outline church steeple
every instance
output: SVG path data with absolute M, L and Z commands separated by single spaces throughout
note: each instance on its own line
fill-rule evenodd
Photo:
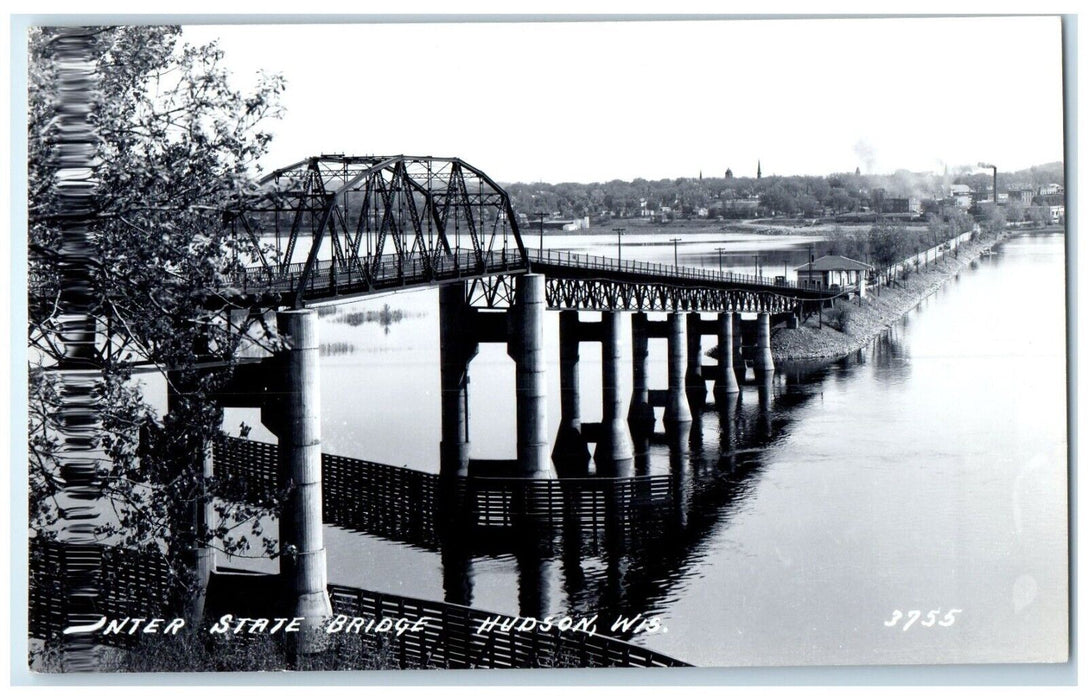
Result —
M 757 162 L 757 176 L 756 174 L 757 179 L 761 179 L 761 163 L 758 159 Z

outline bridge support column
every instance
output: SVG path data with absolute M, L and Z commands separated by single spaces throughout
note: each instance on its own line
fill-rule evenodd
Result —
M 648 318 L 645 313 L 633 313 L 631 317 L 632 341 L 632 381 L 633 389 L 628 421 L 633 434 L 637 436 L 646 436 L 653 432 L 655 421 L 654 412 L 649 400 L 648 368 L 649 350 L 649 339 Z
M 687 368 L 685 380 L 687 397 L 691 406 L 699 408 L 706 404 L 706 384 L 702 374 L 702 321 L 700 312 L 691 312 L 687 315 Z
M 743 384 L 746 378 L 747 371 L 745 361 L 743 355 L 743 336 L 741 324 L 741 316 L 739 312 L 732 313 L 732 342 L 733 364 L 736 379 L 739 384 Z
M 517 454 L 519 476 L 534 478 L 552 478 L 556 476 L 549 457 L 547 433 L 546 372 L 543 328 L 546 309 L 545 278 L 542 274 L 526 274 L 516 277 L 516 303 L 510 311 L 511 337 L 507 351 L 516 362 Z
M 774 369 L 774 363 L 770 343 L 770 313 L 760 312 L 757 318 L 757 340 L 754 367 L 757 380 L 769 375 L 773 375 Z
M 685 365 L 684 358 L 686 349 L 684 314 L 672 311 L 668 316 L 668 382 L 667 397 L 664 418 L 667 427 L 675 428 L 680 425 L 687 425 L 691 423 L 692 417 L 685 389 Z
M 716 402 L 722 403 L 727 396 L 740 392 L 734 368 L 733 347 L 733 313 L 727 312 L 718 313 L 718 347 L 719 351 L 717 375 L 715 379 L 714 393 Z
M 623 404 L 620 389 L 620 377 L 623 358 L 621 337 L 621 313 L 613 311 L 603 311 L 602 316 L 602 421 L 600 438 L 594 455 L 599 474 L 605 469 L 610 476 L 633 476 L 634 452 L 629 427 L 624 419 Z
M 561 419 L 552 458 L 560 473 L 583 476 L 587 473 L 590 456 L 586 440 L 583 434 L 580 407 L 580 350 L 579 312 L 575 310 L 564 310 L 559 313 L 560 390 Z
M 464 477 L 468 472 L 470 450 L 468 404 L 468 365 L 477 352 L 478 345 L 469 330 L 468 317 L 467 289 L 464 281 L 439 287 L 440 323 L 441 413 L 440 475 Z
M 281 569 L 289 604 L 295 617 L 305 617 L 298 639 L 298 652 L 304 654 L 322 651 L 326 643 L 320 633 L 323 619 L 333 614 L 327 590 L 326 552 L 323 545 L 321 467 L 319 357 L 316 311 L 304 309 L 280 312 L 277 318 L 280 330 L 288 344 L 284 359 L 285 394 L 283 398 L 283 419 L 279 442 L 281 486 L 292 485 L 280 519 Z

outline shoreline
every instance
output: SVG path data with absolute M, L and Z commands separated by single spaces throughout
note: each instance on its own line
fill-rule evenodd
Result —
M 1015 232 L 1006 230 L 993 237 L 987 237 L 964 244 L 959 249 L 959 256 L 948 254 L 931 264 L 930 268 L 912 272 L 907 280 L 897 280 L 891 287 L 882 287 L 878 295 L 875 288 L 869 289 L 861 305 L 855 299 L 835 308 L 847 308 L 849 316 L 845 332 L 834 328 L 826 321 L 830 310 L 825 310 L 823 328 L 819 328 L 819 318 L 812 317 L 795 329 L 780 327 L 771 330 L 771 349 L 774 362 L 817 360 L 833 360 L 857 351 L 897 322 L 907 313 L 981 256 L 983 250 L 998 244 Z

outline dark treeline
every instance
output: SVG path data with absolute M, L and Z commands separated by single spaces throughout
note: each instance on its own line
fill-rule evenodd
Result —
M 945 174 L 917 173 L 901 170 L 889 175 L 871 175 L 856 173 L 839 173 L 826 176 L 700 177 L 657 180 L 636 179 L 632 181 L 615 180 L 605 183 L 516 183 L 503 185 L 512 198 L 515 211 L 530 218 L 537 212 L 564 217 L 638 217 L 667 208 L 674 218 L 710 217 L 739 218 L 777 215 L 815 217 L 865 211 L 879 204 L 879 198 L 890 197 L 940 201 L 949 197 L 951 184 L 964 184 L 979 192 L 992 188 L 992 172 L 975 168 L 960 168 Z M 998 172 L 998 190 L 1027 187 L 1034 189 L 1053 182 L 1064 186 L 1063 163 L 1055 162 L 1009 173 Z
M 903 226 L 893 222 L 881 221 L 867 229 L 855 227 L 843 228 L 835 227 L 826 238 L 825 254 L 843 256 L 868 263 L 880 268 L 887 268 L 919 252 L 941 244 L 973 229 L 974 221 L 968 213 L 952 209 L 945 218 L 931 217 L 926 226 Z M 997 231 L 1005 225 L 1000 210 L 990 209 L 982 227 L 988 231 Z

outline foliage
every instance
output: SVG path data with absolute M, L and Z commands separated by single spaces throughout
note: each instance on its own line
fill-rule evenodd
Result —
M 1004 229 L 1006 225 L 1007 216 L 1004 208 L 996 206 L 991 206 L 986 208 L 983 221 L 983 227 L 986 232 L 990 234 L 994 234 Z
M 848 333 L 853 313 L 852 308 L 848 305 L 840 303 L 836 303 L 834 307 L 825 312 L 824 321 L 833 328 L 844 333 Z
M 870 256 L 870 237 L 868 233 L 857 229 L 844 230 L 836 226 L 827 237 L 828 248 L 825 254 L 832 255 L 838 255 L 865 262 Z
M 178 27 L 119 27 L 94 29 L 91 49 L 97 65 L 97 97 L 91 106 L 98 141 L 88 144 L 99 163 L 94 171 L 92 246 L 88 256 L 91 278 L 89 293 L 100 331 L 109 328 L 112 352 L 99 351 L 91 362 L 97 378 L 87 412 L 101 424 L 97 444 L 88 447 L 96 460 L 102 501 L 110 515 L 94 521 L 93 536 L 124 546 L 163 550 L 172 560 L 219 535 L 221 544 L 243 552 L 250 542 L 236 530 L 243 527 L 259 537 L 260 508 L 233 508 L 217 532 L 193 529 L 187 522 L 196 506 L 209 501 L 209 485 L 200 472 L 205 443 L 217 434 L 221 415 L 207 397 L 229 374 L 235 336 L 210 305 L 251 251 L 222 227 L 222 210 L 253 192 L 253 172 L 271 137 L 260 126 L 278 115 L 282 78 L 262 75 L 251 95 L 232 90 L 219 46 L 182 46 Z M 29 37 L 29 339 L 31 346 L 29 431 L 31 529 L 41 537 L 54 536 L 65 486 L 63 445 L 62 382 L 53 368 L 65 353 L 58 331 L 63 311 L 60 284 L 61 211 L 56 192 L 65 174 L 55 114 L 64 108 L 58 85 L 57 29 L 34 30 Z M 132 372 L 138 362 L 158 368 L 175 398 L 160 427 Z M 158 459 L 141 459 L 141 436 L 153 427 L 160 431 Z M 227 368 L 217 372 L 195 371 L 199 359 L 223 360 Z
M 879 223 L 871 228 L 869 234 L 869 243 L 871 255 L 874 263 L 880 267 L 888 267 L 907 257 L 915 252 L 917 238 L 910 234 L 903 228 L 885 223 Z
M 1027 219 L 1037 226 L 1041 226 L 1050 223 L 1051 220 L 1051 216 L 1049 207 L 1043 206 L 1032 206 L 1027 209 Z

